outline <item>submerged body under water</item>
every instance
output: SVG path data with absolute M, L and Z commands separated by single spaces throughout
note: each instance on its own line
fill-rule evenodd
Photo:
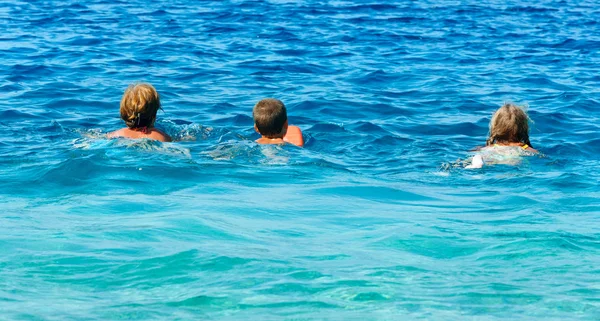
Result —
M 485 148 L 476 153 L 481 156 L 482 160 L 489 165 L 511 165 L 515 166 L 520 164 L 529 157 L 544 157 L 545 155 L 528 151 L 519 146 L 490 146 L 492 147 Z
M 511 146 L 494 145 L 490 146 L 476 148 L 473 152 L 473 155 L 466 159 L 459 159 L 454 162 L 443 163 L 440 167 L 440 170 L 444 171 L 448 171 L 452 169 L 480 169 L 485 166 L 502 165 L 507 165 L 516 166 L 520 165 L 530 157 L 544 158 L 546 155 L 540 153 L 536 150 L 529 150 L 520 146 Z
M 211 319 L 226 320 L 412 320 L 596 320 L 600 314 L 600 174 L 600 106 L 599 7 L 593 2 L 454 2 L 444 1 L 367 3 L 355 1 L 205 1 L 198 5 L 182 1 L 139 4 L 101 1 L 78 2 L 6 2 L 0 10 L 2 37 L 0 55 L 0 173 L 0 309 L 2 318 L 13 320 Z M 489 117 L 505 101 L 529 104 L 531 144 L 546 157 L 511 155 L 513 162 L 472 170 L 440 166 L 473 155 L 468 151 L 485 143 Z M 134 81 L 146 81 L 157 87 L 163 106 L 156 124 L 174 138 L 174 143 L 105 139 L 105 134 L 124 126 L 117 112 L 123 90 Z M 255 145 L 251 106 L 264 97 L 277 97 L 287 104 L 290 124 L 299 125 L 305 135 L 305 148 Z

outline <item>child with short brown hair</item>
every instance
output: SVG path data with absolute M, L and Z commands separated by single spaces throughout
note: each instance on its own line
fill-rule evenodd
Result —
M 286 107 L 279 99 L 268 98 L 260 101 L 254 106 L 253 110 L 254 128 L 262 137 L 255 141 L 260 144 L 277 144 L 290 143 L 302 147 L 304 144 L 302 133 L 299 127 L 288 125 L 288 121 Z
M 154 124 L 156 120 L 157 111 L 161 109 L 160 98 L 156 90 L 152 85 L 144 83 L 130 85 L 126 90 L 120 104 L 120 115 L 127 127 L 108 134 L 109 138 L 121 137 L 135 139 L 140 139 L 144 138 L 156 140 L 163 142 L 171 142 L 171 137 L 165 133 L 155 128 Z

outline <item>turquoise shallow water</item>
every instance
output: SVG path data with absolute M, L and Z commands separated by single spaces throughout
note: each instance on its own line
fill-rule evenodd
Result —
M 598 320 L 600 315 L 600 138 L 600 54 L 599 3 L 595 1 L 540 1 L 536 5 L 515 1 L 458 2 L 256 1 L 149 2 L 142 5 L 119 1 L 20 2 L 11 0 L 0 6 L 0 155 L 0 315 L 7 320 L 531 320 Z M 531 141 L 546 157 L 528 157 L 516 166 L 497 165 L 477 170 L 448 169 L 444 165 L 469 156 L 468 150 L 485 142 L 490 115 L 504 100 L 527 104 L 532 121 Z M 103 139 L 101 134 L 121 127 L 117 108 L 124 88 L 133 81 L 149 81 L 160 91 L 165 112 L 159 114 L 159 125 L 179 141 L 171 144 Z M 271 95 L 287 103 L 290 120 L 305 132 L 306 148 L 255 146 L 250 109 L 257 100 Z

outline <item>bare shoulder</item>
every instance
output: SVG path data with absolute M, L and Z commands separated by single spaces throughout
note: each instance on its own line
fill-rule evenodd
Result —
M 106 135 L 108 139 L 109 138 L 126 137 L 125 131 L 125 127 L 124 129 L 120 129 L 109 133 Z
M 153 128 L 149 136 L 151 136 L 149 138 L 157 140 L 163 142 L 172 142 L 172 138 L 167 134 L 160 130 L 155 128 Z
M 288 125 L 287 133 L 286 135 L 291 133 L 294 134 L 302 134 L 302 132 L 300 128 L 298 126 L 290 125 L 289 127 Z
M 291 126 L 288 126 L 287 132 L 284 138 L 284 141 L 302 147 L 304 146 L 304 141 L 303 137 L 302 132 L 299 127 L 290 125 Z
M 531 152 L 537 154 L 539 153 L 539 151 L 533 148 L 528 146 L 525 150 L 529 152 Z

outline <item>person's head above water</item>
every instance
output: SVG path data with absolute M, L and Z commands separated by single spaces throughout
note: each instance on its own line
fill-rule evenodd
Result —
M 277 99 L 271 98 L 261 99 L 253 108 L 254 129 L 262 136 L 255 141 L 260 144 L 279 144 L 290 143 L 300 147 L 304 146 L 304 141 L 301 129 L 298 126 L 288 125 L 287 111 L 283 102 Z
M 126 123 L 127 127 L 115 131 L 107 134 L 108 138 L 150 139 L 164 142 L 168 142 L 172 141 L 171 136 L 153 126 L 156 120 L 157 111 L 161 108 L 160 98 L 156 90 L 152 85 L 145 83 L 137 83 L 129 86 L 125 91 L 121 100 L 120 107 L 120 115 L 122 120 Z
M 495 144 L 502 144 L 521 143 L 530 146 L 528 120 L 529 118 L 525 111 L 520 107 L 511 103 L 506 103 L 495 112 L 490 122 L 489 129 L 489 136 L 486 142 L 486 147 Z
M 131 85 L 126 89 L 120 104 L 120 116 L 125 122 L 128 128 L 135 129 L 150 128 L 154 126 L 157 112 L 161 107 L 159 95 L 156 90 L 152 85 L 145 83 Z
M 263 136 L 269 138 L 283 138 L 286 133 L 288 125 L 287 112 L 285 106 L 281 100 L 270 98 L 260 100 L 254 107 L 253 112 L 254 124 L 257 131 Z

